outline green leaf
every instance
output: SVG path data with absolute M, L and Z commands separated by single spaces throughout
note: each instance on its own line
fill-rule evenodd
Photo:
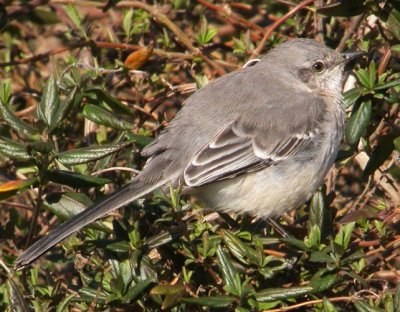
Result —
M 128 40 L 127 39 L 128 43 L 132 32 L 133 22 L 133 16 L 134 12 L 131 8 L 130 10 L 124 12 L 123 23 L 124 24 L 122 24 L 125 35 L 126 36 Z
M 55 156 L 59 161 L 65 165 L 74 165 L 86 163 L 100 159 L 116 152 L 124 148 L 133 142 L 125 142 L 127 143 L 115 144 L 93 145 L 85 148 L 77 149 L 60 153 Z
M 91 199 L 82 193 L 77 193 L 68 192 L 64 193 L 52 193 L 51 195 L 47 196 L 44 202 L 44 206 L 57 216 L 62 220 L 67 220 L 80 213 L 92 204 Z M 99 230 L 107 232 L 111 232 L 111 226 L 107 226 L 105 222 L 99 222 L 99 221 L 89 225 L 90 228 Z
M 22 288 L 20 284 L 15 278 L 11 277 L 7 282 L 7 291 L 12 311 L 19 312 L 28 312 L 30 311 L 28 303 L 27 303 L 21 290 Z
M 399 53 L 400 51 L 400 44 L 396 44 L 392 46 L 391 47 L 392 52 Z
M 394 299 L 394 306 L 396 311 L 400 311 L 400 284 L 398 284 L 396 288 Z
M 31 179 L 15 180 L 9 180 L 5 182 L 0 183 L 0 193 L 6 193 L 12 191 L 19 191 L 27 188 L 37 183 L 39 179 L 35 178 L 29 178 Z
M 314 226 L 318 227 L 320 234 L 322 235 L 323 230 L 324 226 L 325 210 L 324 196 L 322 192 L 318 190 L 313 196 L 311 202 L 309 219 L 310 229 Z M 321 237 L 319 237 L 319 241 L 321 241 Z
M 356 250 L 356 251 L 347 256 L 345 257 L 347 258 L 342 259 L 342 263 L 353 263 L 354 261 L 358 261 L 359 259 L 364 258 L 366 257 L 365 253 L 361 250 Z M 366 283 L 365 285 L 367 285 Z
M 31 154 L 34 150 L 34 152 L 38 152 L 42 154 L 50 154 L 54 147 L 53 143 L 50 141 L 45 142 L 43 141 L 34 141 L 36 142 L 32 142 L 27 145 L 27 149 Z
M 329 16 L 339 16 L 346 17 L 355 16 L 360 14 L 367 10 L 367 8 L 365 5 L 365 0 L 344 0 L 346 1 L 335 2 L 332 4 L 327 5 L 317 9 L 317 12 L 324 15 Z
M 373 84 L 370 80 L 370 75 L 368 70 L 364 69 L 359 69 L 356 73 L 358 79 L 364 87 L 368 89 L 368 90 L 372 90 Z
M 168 284 L 160 285 L 155 286 L 151 291 L 152 294 L 165 295 L 169 295 L 178 293 L 182 292 L 183 289 L 184 291 L 184 287 L 183 285 L 178 283 L 179 284 L 172 285 Z
M 46 176 L 48 180 L 57 183 L 70 186 L 74 188 L 83 188 L 101 186 L 111 182 L 111 180 L 103 178 L 92 176 L 83 175 L 75 172 L 70 171 L 58 170 L 54 170 L 49 172 L 48 172 Z
M 199 31 L 196 35 L 196 41 L 201 45 L 203 45 L 209 43 L 218 32 L 218 30 L 213 28 L 210 28 L 209 29 L 207 20 L 204 16 L 202 19 L 201 26 Z
M 178 283 L 174 285 L 167 284 L 163 285 L 158 285 L 153 288 L 150 293 L 153 295 L 165 295 L 165 297 L 162 304 L 162 309 L 166 309 L 175 305 L 185 293 L 186 292 L 184 286 Z
M 25 161 L 31 160 L 32 158 L 27 152 L 25 146 L 21 144 L 3 137 L 0 137 L 0 153 L 12 159 L 20 160 Z
M 68 16 L 77 28 L 80 29 L 82 24 L 82 19 L 76 7 L 71 4 L 67 5 L 69 6 L 64 6 L 66 12 Z
M 325 297 L 323 299 L 323 312 L 338 312 L 338 311 L 332 303 Z
M 66 312 L 70 311 L 69 306 L 70 303 L 74 301 L 74 300 L 77 296 L 77 294 L 73 293 L 74 294 L 67 295 L 64 300 L 61 301 L 57 306 L 56 312 Z
M 310 227 L 308 237 L 305 241 L 308 247 L 313 248 L 317 248 L 320 246 L 321 240 L 321 232 L 320 228 L 316 225 L 314 225 Z
M 232 254 L 240 261 L 245 264 L 253 264 L 258 265 L 260 261 L 257 257 L 255 250 L 243 243 L 239 238 L 229 231 L 225 230 L 222 230 L 222 237 L 227 247 Z
M 113 287 L 118 289 L 113 289 L 113 292 L 118 292 L 118 295 L 123 294 L 134 281 L 135 273 L 133 269 L 136 265 L 131 262 L 131 259 L 120 260 L 116 259 L 110 259 L 109 262 L 111 266 L 110 272 L 114 278 Z M 136 257 L 137 253 L 131 249 L 132 253 L 132 257 Z
M 52 193 L 48 196 L 46 198 L 44 202 L 44 206 L 49 209 L 62 220 L 70 219 L 72 217 L 80 213 L 93 203 L 92 200 L 83 193 L 65 192 L 67 193 Z
M 353 113 L 348 122 L 345 133 L 348 144 L 353 146 L 357 144 L 360 138 L 366 129 L 371 117 L 372 112 L 372 108 L 371 101 L 367 100 L 361 104 L 358 108 L 353 109 Z
M 397 10 L 393 8 L 390 13 L 387 21 L 386 25 L 389 31 L 395 36 L 397 40 L 400 40 L 400 12 Z
M 330 264 L 335 263 L 335 260 L 329 255 L 325 252 L 321 251 L 312 251 L 310 255 L 309 261 L 311 262 L 324 263 L 328 263 Z
M 36 8 L 32 10 L 30 14 L 29 14 L 32 19 L 32 21 L 37 22 L 41 24 L 45 24 L 49 25 L 53 24 L 60 23 L 57 13 L 50 8 L 46 9 L 42 8 Z
M 97 99 L 93 101 L 96 105 L 99 101 L 101 102 L 117 113 L 125 114 L 126 115 L 130 116 L 134 116 L 135 113 L 130 109 L 119 101 L 110 95 L 110 94 L 99 88 L 94 88 L 86 90 L 86 95 L 88 95 L 89 97 L 88 101 L 89 100 L 94 100 L 90 99 L 90 95 L 94 95 Z
M 150 249 L 158 247 L 169 243 L 174 240 L 174 235 L 169 232 L 164 231 L 156 235 L 152 236 L 147 239 L 146 239 L 145 243 Z
M 207 296 L 209 297 L 188 298 L 183 298 L 181 301 L 192 304 L 196 304 L 198 305 L 216 308 L 220 308 L 229 307 L 238 300 L 234 297 L 220 296 Z
M 80 294 L 79 300 L 90 304 L 94 302 L 98 304 L 102 304 L 104 305 L 107 301 L 107 293 L 98 289 L 91 288 L 87 287 L 83 287 L 79 289 L 79 296 Z
M 203 32 L 201 32 L 196 35 L 196 39 L 199 44 L 206 44 L 212 41 L 212 40 L 218 32 L 218 30 L 214 28 L 211 28 Z
M 293 246 L 298 249 L 303 250 L 308 250 L 308 246 L 304 243 L 304 241 L 294 238 L 281 238 L 280 240 L 292 246 Z
M 374 307 L 368 304 L 366 301 L 360 300 L 361 301 L 356 301 L 354 304 L 358 312 L 383 312 L 385 311 L 376 307 Z
M 6 121 L 9 126 L 17 132 L 20 133 L 26 134 L 30 134 L 32 135 L 37 133 L 37 131 L 30 125 L 24 122 L 12 113 L 4 103 L 4 102 L 0 101 L 0 116 Z
M 0 101 L 5 105 L 9 103 L 11 96 L 11 89 L 12 84 L 11 83 L 11 79 L 3 79 L 0 83 Z
M 399 137 L 395 139 L 394 139 L 393 143 L 396 150 L 396 151 L 400 152 L 400 137 Z
M 53 126 L 49 129 L 49 132 L 51 132 L 59 126 L 63 121 L 69 113 L 73 107 L 77 106 L 81 101 L 82 99 L 82 94 L 78 93 L 78 87 L 74 87 L 68 94 L 66 98 L 62 100 L 61 100 L 59 108 L 55 113 Z
M 240 295 L 241 290 L 241 286 L 239 278 L 238 280 L 239 275 L 237 271 L 233 265 L 230 258 L 228 256 L 223 250 L 220 244 L 217 248 L 217 255 L 218 259 L 222 273 L 225 286 L 226 286 L 225 289 L 229 292 L 234 295 Z
M 340 225 L 340 228 L 338 233 L 335 237 L 334 242 L 338 245 L 342 247 L 342 251 L 344 252 L 347 248 L 350 241 L 352 232 L 355 226 L 355 222 L 352 222 L 346 225 Z
M 38 118 L 44 122 L 49 128 L 53 128 L 57 125 L 55 124 L 56 116 L 60 106 L 60 101 L 57 83 L 53 75 L 49 79 L 43 93 L 40 104 L 37 107 L 37 114 Z
M 128 140 L 133 142 L 138 146 L 141 148 L 143 148 L 151 143 L 154 139 L 150 137 L 136 134 L 131 132 L 129 132 L 125 135 Z
M 132 129 L 133 126 L 132 123 L 125 120 L 119 116 L 108 111 L 102 108 L 92 104 L 86 104 L 83 109 L 83 113 L 84 117 L 96 123 L 97 124 L 107 126 L 115 129 L 126 130 Z
M 400 80 L 394 80 L 381 84 L 379 84 L 374 87 L 374 91 L 379 91 L 384 90 L 395 87 L 400 85 Z
M 257 301 L 264 302 L 269 302 L 273 301 L 282 300 L 298 297 L 312 292 L 313 288 L 309 286 L 304 286 L 302 287 L 279 288 L 272 288 L 266 289 L 256 292 L 255 297 Z
M 391 135 L 382 135 L 378 137 L 378 144 L 374 149 L 364 170 L 363 175 L 364 177 L 368 177 L 384 163 L 389 157 L 393 151 L 394 147 L 393 141 L 394 137 Z
M 310 284 L 309 284 L 313 289 L 313 293 L 317 294 L 331 288 L 336 281 L 337 279 L 337 275 L 336 273 L 332 274 L 328 274 L 322 277 L 317 273 L 312 279 Z
M 344 93 L 344 107 L 347 108 L 348 108 L 356 102 L 359 97 L 363 94 L 363 90 L 360 88 L 354 88 L 349 90 Z
M 374 61 L 372 61 L 369 65 L 369 75 L 370 89 L 373 89 L 376 83 L 377 79 L 377 74 L 376 65 Z
M 154 282 L 154 279 L 151 278 L 140 281 L 133 286 L 131 286 L 123 297 L 122 300 L 124 303 L 128 303 L 135 299 L 138 296 L 143 293 L 146 288 L 152 283 Z
M 105 249 L 109 250 L 116 253 L 129 253 L 132 249 L 132 248 L 131 244 L 127 241 L 116 241 L 118 242 L 113 242 L 111 243 L 107 242 L 106 246 L 105 244 Z

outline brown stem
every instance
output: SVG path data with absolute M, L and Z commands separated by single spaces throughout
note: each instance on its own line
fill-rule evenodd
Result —
M 315 299 L 317 300 L 312 300 L 305 302 L 299 303 L 291 306 L 283 307 L 276 309 L 266 310 L 266 312 L 282 312 L 286 311 L 297 310 L 302 307 L 308 306 L 309 305 L 313 305 L 321 303 L 323 303 L 323 299 Z M 351 302 L 357 299 L 351 296 L 343 296 L 341 297 L 326 298 L 331 302 L 349 301 Z
M 0 63 L 0 67 L 5 67 L 10 66 L 27 64 L 35 62 L 40 60 L 42 61 L 53 55 L 59 54 L 64 52 L 70 50 L 90 45 L 90 43 L 88 42 L 83 41 L 78 44 L 70 45 L 71 46 L 56 49 L 27 58 L 15 60 L 7 62 Z M 97 42 L 93 42 L 97 47 L 104 48 L 136 50 L 143 48 L 138 45 L 127 44 L 123 44 L 107 42 Z M 183 53 L 175 52 L 171 52 L 165 51 L 161 49 L 154 49 L 153 54 L 163 57 L 167 58 L 176 59 L 186 59 L 190 60 L 193 59 L 193 55 Z
M 151 14 L 156 21 L 160 23 L 165 25 L 168 29 L 174 33 L 174 34 L 183 45 L 190 50 L 193 55 L 202 57 L 205 61 L 215 69 L 219 75 L 226 73 L 222 66 L 212 60 L 205 55 L 197 48 L 193 45 L 191 39 L 175 24 L 164 14 L 160 12 L 156 6 L 152 6 L 138 1 L 122 1 L 118 3 L 117 2 L 116 7 L 133 7 L 142 9 L 146 11 Z
M 384 73 L 389 63 L 392 53 L 390 48 L 387 48 L 380 62 L 377 72 L 378 76 Z
M 94 44 L 98 47 L 103 48 L 107 48 L 133 50 L 137 50 L 143 48 L 143 47 L 139 45 L 127 44 L 108 42 L 106 42 L 94 41 Z M 159 56 L 169 58 L 188 59 L 193 59 L 193 55 L 183 53 L 175 52 L 168 52 L 161 49 L 153 49 L 152 53 Z
M 359 25 L 364 16 L 364 14 L 362 14 L 352 18 L 352 23 L 350 28 L 346 30 L 344 35 L 341 40 L 337 48 L 336 47 L 336 51 L 341 52 L 345 49 L 347 40 L 351 37 Z
M 256 24 L 242 17 L 238 14 L 229 10 L 228 10 L 223 7 L 209 2 L 205 0 L 197 0 L 197 2 L 206 7 L 218 13 L 219 14 L 223 15 L 224 19 L 229 19 L 232 23 L 233 24 L 238 24 L 244 26 L 245 28 L 249 28 L 253 30 L 258 31 L 263 33 L 264 29 Z
M 31 211 L 33 210 L 31 206 L 23 204 L 11 202 L 2 202 L 1 201 L 0 206 L 12 207 L 14 208 L 27 210 Z
M 314 15 L 315 33 L 315 39 L 320 42 L 324 42 L 324 28 L 323 17 L 319 14 L 316 11 Z M 315 5 L 318 9 L 319 8 L 323 6 L 323 0 L 315 0 Z
M 26 243 L 26 248 L 27 248 L 31 245 L 36 229 L 39 213 L 41 209 L 43 203 L 42 194 L 43 196 L 43 191 L 42 186 L 39 186 L 38 189 L 36 204 L 34 207 L 33 211 L 33 215 L 30 226 Z
M 137 1 L 121 1 L 116 4 L 116 7 L 121 7 L 119 8 L 128 7 L 139 8 L 144 10 L 151 14 L 154 19 L 169 28 L 183 45 L 187 47 L 192 53 L 196 55 L 200 54 L 200 52 L 197 48 L 193 46 L 191 39 L 176 25 L 164 14 L 160 12 L 156 6 L 149 5 L 145 3 Z
M 46 4 L 50 1 L 48 0 L 32 0 L 34 1 L 30 1 L 18 7 L 17 9 L 12 12 L 8 12 L 8 19 L 10 20 L 15 19 L 21 16 L 29 14 L 34 9 L 39 6 L 41 6 Z
M 160 12 L 156 6 L 149 5 L 138 1 L 122 1 L 115 4 L 115 8 L 138 8 L 147 11 L 153 17 L 155 21 L 160 23 L 164 25 L 177 37 L 178 41 L 182 43 L 193 55 L 183 58 L 193 58 L 194 56 L 198 56 L 202 57 L 205 61 L 215 69 L 220 76 L 225 73 L 224 68 L 218 63 L 212 60 L 206 56 L 197 48 L 192 44 L 192 40 L 175 24 L 164 14 Z M 57 0 L 53 0 L 52 3 L 72 3 L 76 5 L 84 6 L 85 5 L 95 7 L 101 7 L 104 5 L 95 2 L 89 1 L 73 1 Z M 162 53 L 161 50 L 154 49 L 153 53 L 160 53 L 170 56 L 177 56 L 177 54 L 169 52 L 165 53 L 166 52 Z M 182 53 L 178 55 L 182 57 Z
M 268 27 L 262 39 L 255 50 L 253 52 L 252 57 L 255 57 L 259 55 L 264 47 L 266 42 L 271 35 L 272 35 L 273 31 L 286 21 L 289 18 L 298 11 L 310 4 L 315 0 L 305 0 L 293 8 L 287 13 L 278 20 Z
M 32 63 L 41 60 L 46 59 L 51 56 L 53 55 L 62 53 L 71 49 L 71 47 L 63 47 L 65 48 L 61 48 L 55 49 L 51 51 L 43 53 L 27 58 L 15 60 L 8 62 L 6 62 L 0 63 L 0 67 L 4 67 Z

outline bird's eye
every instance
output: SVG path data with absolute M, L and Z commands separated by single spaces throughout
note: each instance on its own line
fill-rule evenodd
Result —
M 322 61 L 318 61 L 316 62 L 312 65 L 312 67 L 313 71 L 319 73 L 320 73 L 325 70 L 325 65 Z

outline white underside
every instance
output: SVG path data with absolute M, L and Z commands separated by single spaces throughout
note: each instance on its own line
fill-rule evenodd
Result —
M 297 208 L 310 198 L 313 194 L 322 184 L 323 180 L 333 163 L 337 153 L 337 143 L 333 146 L 326 144 L 312 160 L 308 162 L 291 159 L 281 162 L 274 166 L 255 172 L 241 175 L 232 179 L 224 180 L 201 187 L 194 195 L 205 204 L 205 208 L 221 210 L 227 212 L 248 213 L 260 218 L 264 218 L 269 216 L 280 215 L 289 210 Z

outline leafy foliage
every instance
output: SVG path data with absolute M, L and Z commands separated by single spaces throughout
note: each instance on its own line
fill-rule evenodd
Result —
M 37 311 L 101 310 L 136 311 L 200 311 L 216 309 L 242 311 L 286 311 L 298 309 L 309 311 L 400 311 L 399 271 L 400 267 L 398 210 L 400 206 L 399 165 L 400 139 L 399 129 L 400 79 L 399 69 L 400 51 L 400 7 L 396 0 L 375 0 L 315 1 L 318 9 L 313 11 L 310 1 L 292 4 L 302 9 L 294 10 L 289 1 L 240 2 L 170 0 L 149 4 L 142 2 L 93 2 L 41 1 L 0 4 L 1 37 L 4 46 L 0 51 L 0 239 L 0 310 Z M 322 35 L 331 48 L 367 51 L 369 56 L 356 66 L 346 83 L 345 104 L 348 114 L 346 133 L 335 171 L 330 174 L 324 187 L 303 208 L 279 218 L 280 228 L 249 216 L 221 215 L 203 209 L 171 187 L 169 194 L 157 193 L 152 197 L 138 201 L 105 219 L 94 223 L 62 243 L 24 271 L 12 271 L 13 261 L 36 238 L 128 182 L 146 162 L 138 152 L 158 134 L 178 111 L 187 95 L 206 82 L 240 67 L 261 48 L 265 51 L 291 37 L 317 37 Z

